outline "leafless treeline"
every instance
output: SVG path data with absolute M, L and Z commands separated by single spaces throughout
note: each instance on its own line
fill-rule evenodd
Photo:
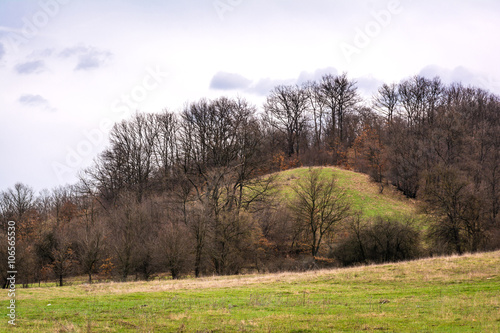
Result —
M 57 278 L 62 286 L 64 277 L 76 274 L 125 279 L 131 276 L 148 279 L 160 272 L 169 272 L 174 279 L 184 274 L 234 274 L 249 270 L 304 269 L 322 263 L 402 260 L 428 253 L 459 253 L 498 248 L 500 232 L 500 102 L 498 97 L 478 88 L 442 84 L 438 78 L 431 80 L 416 76 L 395 84 L 384 84 L 370 102 L 359 97 L 355 81 L 344 75 L 325 75 L 320 81 L 291 86 L 277 86 L 269 93 L 262 112 L 243 99 L 202 100 L 186 105 L 181 112 L 137 113 L 130 119 L 116 124 L 111 132 L 109 147 L 99 155 L 92 167 L 82 172 L 81 183 L 35 194 L 29 186 L 21 184 L 2 192 L 0 200 L 2 221 L 15 220 L 18 226 L 17 256 L 20 275 L 25 283 Z M 293 188 L 295 200 L 279 194 L 272 173 L 299 165 L 336 165 L 367 173 L 383 189 L 393 184 L 408 197 L 420 199 L 422 211 L 431 217 L 427 235 L 403 221 L 383 220 L 365 221 L 351 209 L 346 195 L 332 182 L 323 181 L 313 170 Z M 387 247 L 377 245 L 383 237 Z

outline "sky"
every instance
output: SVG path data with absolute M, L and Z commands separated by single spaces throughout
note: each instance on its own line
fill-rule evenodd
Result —
M 260 109 L 269 91 L 278 84 L 300 84 L 308 80 L 319 80 L 323 74 L 346 74 L 357 83 L 359 92 L 368 99 L 382 83 L 398 82 L 413 75 L 440 76 L 445 83 L 459 82 L 480 87 L 500 95 L 500 38 L 500 2 L 496 0 L 454 1 L 416 0 L 185 0 L 0 0 L 0 123 L 0 192 L 21 182 L 31 186 L 37 191 L 77 182 L 79 173 L 90 165 L 107 144 L 107 138 L 113 123 L 129 118 L 136 112 L 180 111 L 186 103 L 223 96 L 246 98 Z

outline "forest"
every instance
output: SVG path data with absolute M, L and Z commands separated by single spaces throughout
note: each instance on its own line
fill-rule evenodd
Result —
M 298 85 L 279 85 L 270 91 L 263 106 L 258 107 L 241 98 L 202 99 L 185 105 L 182 110 L 164 110 L 159 113 L 136 113 L 130 118 L 115 124 L 111 131 L 107 148 L 99 154 L 91 167 L 81 171 L 78 183 L 36 193 L 30 185 L 19 183 L 0 192 L 0 262 L 3 286 L 7 284 L 7 221 L 16 221 L 16 251 L 18 279 L 25 286 L 55 280 L 61 287 L 69 277 L 85 275 L 90 284 L 97 279 L 124 281 L 135 279 L 149 280 L 163 274 L 172 277 L 240 274 L 251 272 L 297 271 L 323 267 L 406 260 L 429 256 L 494 250 L 500 248 L 500 98 L 486 90 L 457 83 L 445 84 L 439 78 L 411 77 L 396 83 L 382 85 L 371 99 L 361 98 L 356 81 L 342 74 L 323 76 L 320 80 Z M 346 194 L 333 179 L 325 179 L 315 167 L 290 188 L 292 195 L 286 198 L 277 191 L 276 173 L 300 166 L 334 166 L 367 174 L 381 193 L 393 188 L 417 203 L 425 222 L 415 223 L 413 216 L 365 217 L 353 208 Z

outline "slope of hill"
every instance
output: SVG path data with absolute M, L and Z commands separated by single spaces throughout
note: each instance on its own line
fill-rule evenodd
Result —
M 332 167 L 321 167 L 323 177 L 329 177 L 336 176 L 338 186 L 345 189 L 352 204 L 353 209 L 360 211 L 365 217 L 382 216 L 406 215 L 417 216 L 416 202 L 406 198 L 395 190 L 392 186 L 386 186 L 381 194 L 378 185 L 371 182 L 368 175 L 338 168 Z M 297 168 L 284 171 L 277 174 L 280 188 L 285 195 L 290 196 L 291 194 L 290 185 L 297 181 L 307 173 L 309 168 Z
M 498 332 L 500 328 L 500 300 L 498 293 L 500 282 L 500 251 L 488 253 L 426 259 L 402 263 L 297 273 L 215 277 L 178 280 L 158 280 L 149 282 L 110 283 L 61 287 L 17 289 L 17 330 L 25 332 L 292 332 L 388 331 L 407 332 Z M 7 304 L 7 291 L 0 296 L 1 304 Z M 5 331 L 8 325 L 6 319 L 0 323 L 0 330 Z

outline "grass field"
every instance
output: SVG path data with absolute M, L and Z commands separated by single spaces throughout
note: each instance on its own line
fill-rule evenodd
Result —
M 373 332 L 383 331 L 396 332 L 500 332 L 500 251 L 456 257 L 426 259 L 404 263 L 309 272 L 203 278 L 199 279 L 166 280 L 147 282 L 84 284 L 62 287 L 43 287 L 17 290 L 17 325 L 14 330 L 21 332 L 350 332 L 354 331 Z M 0 328 L 3 333 L 10 328 L 5 316 Z M 8 300 L 6 291 L 1 295 L 2 304 L 6 305 Z
M 357 332 L 500 332 L 500 251 L 456 257 L 427 259 L 403 263 L 295 273 L 195 278 L 174 281 L 164 278 L 149 282 L 101 283 L 90 285 L 82 283 L 82 279 L 72 278 L 72 285 L 59 288 L 53 284 L 17 290 L 17 324 L 15 328 L 8 325 L 6 315 L 0 325 L 0 331 L 39 332 Z M 338 185 L 346 190 L 354 209 L 362 212 L 365 217 L 406 215 L 418 218 L 416 202 L 405 198 L 388 186 L 381 195 L 378 186 L 370 182 L 367 175 L 325 166 L 322 170 L 322 177 L 336 177 Z M 277 173 L 277 185 L 284 198 L 294 195 L 289 186 L 307 174 L 309 168 L 298 168 Z M 6 290 L 0 297 L 7 315 L 8 294 Z

